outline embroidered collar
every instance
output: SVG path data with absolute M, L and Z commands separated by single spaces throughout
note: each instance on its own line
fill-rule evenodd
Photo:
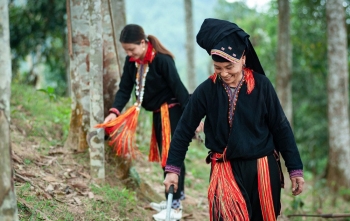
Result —
M 142 64 L 151 63 L 153 60 L 156 54 L 156 52 L 151 43 L 149 41 L 148 43 L 148 47 L 145 55 L 143 59 L 144 60 L 136 59 L 135 59 L 132 57 L 129 58 L 129 61 L 139 63 L 137 64 Z
M 253 75 L 253 71 L 252 70 L 248 68 L 244 68 L 244 75 L 245 81 L 247 85 L 247 93 L 250 94 L 253 90 L 255 86 L 255 80 Z M 216 72 L 210 76 L 209 75 L 209 80 L 210 78 L 215 85 L 217 78 L 219 78 L 219 77 Z

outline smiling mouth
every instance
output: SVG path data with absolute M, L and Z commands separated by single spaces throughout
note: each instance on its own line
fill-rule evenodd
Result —
M 223 78 L 223 80 L 228 80 L 233 76 L 231 76 Z

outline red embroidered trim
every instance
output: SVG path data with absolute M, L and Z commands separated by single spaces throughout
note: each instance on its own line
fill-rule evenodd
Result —
M 172 104 L 168 104 L 168 107 L 169 109 L 175 106 L 180 105 L 180 103 L 170 103 Z M 160 112 L 161 109 L 157 109 L 157 110 L 152 111 L 155 113 Z
M 147 51 L 143 59 L 144 60 L 136 59 L 132 57 L 129 58 L 129 61 L 139 63 L 137 64 L 142 64 L 151 63 L 153 60 L 156 54 L 156 50 L 155 50 L 150 42 L 148 42 L 148 46 Z

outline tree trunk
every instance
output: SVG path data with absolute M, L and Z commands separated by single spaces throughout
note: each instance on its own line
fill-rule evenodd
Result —
M 282 106 L 287 118 L 292 126 L 293 125 L 292 104 L 292 74 L 291 70 L 292 64 L 292 50 L 290 38 L 290 12 L 289 1 L 283 0 L 278 0 L 278 5 L 279 15 L 278 19 L 279 23 L 278 30 L 278 41 L 277 61 L 276 90 Z
M 103 0 L 103 9 L 104 19 L 103 23 L 104 39 L 104 98 L 105 110 L 111 109 L 114 99 L 115 93 L 117 92 L 122 73 L 122 71 L 125 59 L 125 55 L 124 50 L 121 45 L 119 41 L 120 32 L 126 24 L 125 7 L 124 0 Z M 108 155 L 111 155 L 112 159 L 108 156 L 107 159 L 109 162 L 110 166 L 118 168 L 116 175 L 120 180 L 125 180 L 129 178 L 130 173 L 129 173 L 132 163 L 130 159 L 126 159 L 115 155 L 115 153 L 111 153 L 110 151 L 106 151 Z M 110 96 L 110 100 L 106 99 Z M 108 57 L 105 56 L 108 54 Z
M 196 82 L 195 61 L 194 56 L 195 54 L 194 29 L 193 25 L 192 0 L 184 0 L 185 13 L 186 31 L 186 43 L 187 63 L 187 78 L 188 82 L 187 83 L 189 92 L 192 94 L 196 87 Z
M 0 75 L 0 220 L 9 221 L 18 221 L 18 215 L 17 206 L 13 177 L 10 138 L 10 111 L 11 77 L 11 64 L 10 43 L 9 28 L 8 5 L 8 0 L 0 0 L 0 69 L 3 71 Z
M 104 121 L 103 88 L 103 69 L 103 38 L 102 21 L 101 0 L 90 0 L 90 66 L 90 125 L 93 131 L 95 125 L 100 123 Z M 90 142 L 90 173 L 93 178 L 104 182 L 105 177 L 104 158 L 104 134 L 102 130 L 102 133 L 97 133 L 97 137 Z
M 72 109 L 70 125 L 70 130 L 65 145 L 66 148 L 70 148 L 79 151 L 83 151 L 87 149 L 86 135 L 90 126 L 90 107 L 89 100 L 90 102 L 89 83 L 89 52 L 90 48 L 89 35 L 89 13 L 88 8 L 89 4 L 89 0 L 67 0 L 69 3 L 67 9 L 67 15 L 71 16 L 67 18 L 68 24 L 72 27 L 71 31 L 72 37 L 72 54 L 70 58 L 71 93 L 72 103 Z
M 328 122 L 329 144 L 329 155 L 327 173 L 327 179 L 328 183 L 334 190 L 338 190 L 342 188 L 350 189 L 350 138 L 348 98 L 349 98 L 348 90 L 349 86 L 348 67 L 348 52 L 345 10 L 343 4 L 343 0 L 328 0 L 326 4 L 327 26 L 327 31 L 328 71 Z
M 122 29 L 123 29 L 126 24 L 125 5 L 125 1 L 123 0 L 108 0 L 110 4 L 112 20 L 114 31 L 115 44 L 116 46 L 118 64 L 120 76 L 118 77 L 122 77 L 121 76 L 126 55 L 119 41 L 119 37 Z M 119 82 L 118 80 L 118 84 L 119 86 Z
M 114 31 L 113 21 L 110 12 L 112 12 L 111 4 L 110 0 L 102 0 L 102 4 L 101 8 L 103 17 L 103 90 L 104 112 L 104 116 L 106 116 L 110 113 L 107 111 L 111 108 L 114 101 L 115 94 L 118 88 L 117 82 L 119 84 L 121 75 L 118 60 L 117 48 L 116 43 L 117 42 L 115 38 Z

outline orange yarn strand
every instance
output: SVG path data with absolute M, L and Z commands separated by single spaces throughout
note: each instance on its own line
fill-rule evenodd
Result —
M 269 170 L 268 161 L 267 157 L 262 157 L 264 158 L 259 158 L 257 161 L 258 175 L 258 180 L 259 196 L 263 218 L 264 221 L 269 221 L 276 220 L 274 209 L 274 207 L 271 188 Z
M 138 152 L 136 146 L 135 140 L 135 136 L 137 125 L 137 121 L 139 113 L 139 107 L 135 106 L 130 107 L 126 112 L 115 119 L 106 123 L 99 124 L 94 127 L 99 128 L 109 128 L 111 132 L 110 135 L 111 139 L 109 143 L 112 146 L 116 153 L 116 155 L 128 158 L 135 159 Z
M 165 167 L 167 159 L 170 146 L 171 128 L 170 124 L 169 111 L 168 105 L 165 101 L 165 103 L 161 105 L 161 115 L 162 133 L 162 161 L 161 163 L 162 167 Z
M 149 162 L 160 162 L 160 159 L 158 147 L 156 138 L 154 125 L 152 125 L 152 132 L 150 145 L 149 158 Z
M 215 163 L 211 166 L 213 167 L 210 184 L 208 189 L 209 211 L 210 220 L 212 221 L 215 216 L 215 220 L 220 220 L 217 218 L 221 217 L 224 220 L 249 221 L 249 216 L 245 200 L 237 184 L 233 175 L 231 165 L 229 161 L 219 163 Z

